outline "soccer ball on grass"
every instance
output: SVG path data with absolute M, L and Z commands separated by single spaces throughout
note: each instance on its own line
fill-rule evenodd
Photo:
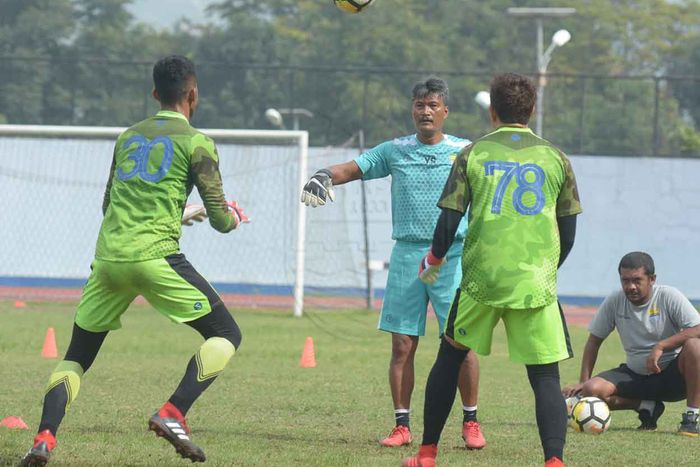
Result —
M 573 410 L 576 404 L 581 400 L 580 396 L 575 395 L 567 398 L 565 400 L 568 418 L 570 419 L 572 418 Z
M 611 420 L 611 416 L 609 408 L 604 401 L 596 397 L 582 397 L 573 408 L 572 413 L 572 426 L 576 431 L 590 433 L 599 434 L 605 431 L 609 428 Z
M 372 4 L 375 0 L 334 0 L 334 4 L 340 9 L 346 12 L 353 13 L 358 13 L 363 11 Z

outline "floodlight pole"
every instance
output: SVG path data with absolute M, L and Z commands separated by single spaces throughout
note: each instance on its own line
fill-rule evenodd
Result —
M 304 108 L 293 108 L 289 109 L 285 108 L 281 108 L 277 110 L 282 114 L 288 114 L 292 115 L 293 119 L 293 130 L 298 131 L 300 126 L 299 121 L 299 117 L 302 116 L 309 118 L 313 118 L 314 114 L 310 111 Z
M 538 136 L 543 137 L 543 117 L 544 95 L 544 91 L 546 83 L 546 76 L 545 78 L 548 63 L 545 65 L 543 54 L 543 21 L 541 17 L 536 18 L 537 32 L 537 68 L 538 72 L 537 81 L 536 112 L 536 129 L 535 131 Z
M 563 17 L 572 15 L 576 13 L 576 8 L 560 7 L 535 7 L 531 8 L 527 7 L 512 7 L 507 9 L 507 13 L 512 16 L 518 17 L 535 18 L 536 22 L 537 36 L 537 87 L 536 114 L 535 131 L 539 136 L 543 136 L 543 125 L 544 93 L 546 82 L 546 74 L 548 65 L 551 59 L 551 55 L 556 47 L 561 46 L 552 42 L 545 52 L 544 47 L 544 40 L 543 19 L 551 17 Z
M 298 132 L 300 127 L 299 118 L 301 116 L 309 118 L 313 118 L 314 114 L 306 108 L 282 108 L 278 109 L 274 108 L 268 108 L 264 114 L 270 123 L 270 124 L 283 130 L 285 129 L 283 118 L 282 119 L 282 114 L 292 115 L 293 119 L 293 130 Z

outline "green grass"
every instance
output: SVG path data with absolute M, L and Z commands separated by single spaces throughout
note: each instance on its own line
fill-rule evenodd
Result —
M 255 310 L 233 311 L 243 331 L 243 345 L 227 369 L 194 406 L 188 417 L 195 441 L 204 448 L 211 466 L 296 466 L 397 466 L 402 458 L 414 453 L 422 431 L 422 405 L 425 381 L 437 351 L 437 325 L 433 319 L 417 353 L 412 425 L 417 439 L 411 448 L 381 449 L 376 441 L 393 427 L 393 415 L 387 378 L 390 338 L 376 329 L 377 314 L 364 311 L 330 312 L 312 311 L 299 320 L 287 313 Z M 201 340 L 189 327 L 173 325 L 148 306 L 134 306 L 124 315 L 123 329 L 108 336 L 100 356 L 84 378 L 79 397 L 64 420 L 51 466 L 138 466 L 189 465 L 189 461 L 176 458 L 172 447 L 146 430 L 146 420 L 169 396 Z M 440 466 L 475 465 L 501 466 L 543 465 L 534 413 L 533 397 L 523 367 L 508 361 L 503 328 L 498 326 L 492 356 L 480 359 L 482 372 L 478 413 L 489 445 L 479 452 L 464 451 L 460 437 L 461 413 L 456 403 L 443 435 L 438 459 Z M 30 431 L 0 428 L 0 465 L 14 465 L 29 447 L 40 417 L 44 384 L 57 361 L 39 357 L 44 336 L 49 325 L 56 329 L 59 353 L 64 354 L 69 340 L 74 308 L 68 305 L 30 303 L 26 309 L 15 310 L 10 302 L 0 302 L 0 417 L 19 415 L 30 425 Z M 684 404 L 669 404 L 656 433 L 637 433 L 636 413 L 614 412 L 611 431 L 599 436 L 568 432 L 566 458 L 568 466 L 618 465 L 622 466 L 697 465 L 698 441 L 674 435 Z M 577 358 L 561 364 L 562 384 L 576 381 L 586 329 L 577 327 L 571 330 Z M 618 341 L 613 337 L 602 348 L 597 369 L 614 367 L 624 358 Z M 318 366 L 313 369 L 299 369 L 299 360 L 306 335 L 314 338 Z

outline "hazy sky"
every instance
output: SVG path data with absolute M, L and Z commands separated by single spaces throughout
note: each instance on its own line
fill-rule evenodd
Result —
M 183 17 L 186 17 L 196 22 L 205 20 L 205 16 L 204 11 L 207 5 L 214 0 L 168 0 L 167 2 L 160 0 L 135 0 L 128 8 L 140 21 L 146 22 L 151 24 L 155 27 L 169 27 Z

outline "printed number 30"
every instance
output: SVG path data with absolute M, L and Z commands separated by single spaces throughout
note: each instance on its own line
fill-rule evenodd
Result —
M 135 135 L 128 139 L 123 145 L 123 149 L 128 149 L 135 143 L 136 147 L 127 157 L 135 163 L 131 171 L 125 173 L 120 167 L 117 172 L 117 175 L 120 180 L 127 180 L 137 175 L 145 181 L 149 182 L 156 183 L 164 178 L 171 166 L 173 157 L 173 145 L 171 139 L 166 136 L 159 136 L 150 141 L 146 138 L 140 135 Z M 155 173 L 148 172 L 148 164 L 151 151 L 159 144 L 163 144 L 163 158 L 160 166 Z
M 496 170 L 505 172 L 498 182 L 492 203 L 491 212 L 495 214 L 500 214 L 502 202 L 507 187 L 514 175 L 518 186 L 513 192 L 513 205 L 516 211 L 523 215 L 535 215 L 541 212 L 545 204 L 545 197 L 542 189 L 545 179 L 545 175 L 543 170 L 540 166 L 530 163 L 521 165 L 517 162 L 503 161 L 487 161 L 484 165 L 486 177 L 494 175 Z M 526 206 L 523 201 L 523 195 L 528 192 L 534 193 L 535 198 L 535 202 L 533 206 Z M 526 177 L 528 173 L 534 174 L 534 180 L 530 182 Z

